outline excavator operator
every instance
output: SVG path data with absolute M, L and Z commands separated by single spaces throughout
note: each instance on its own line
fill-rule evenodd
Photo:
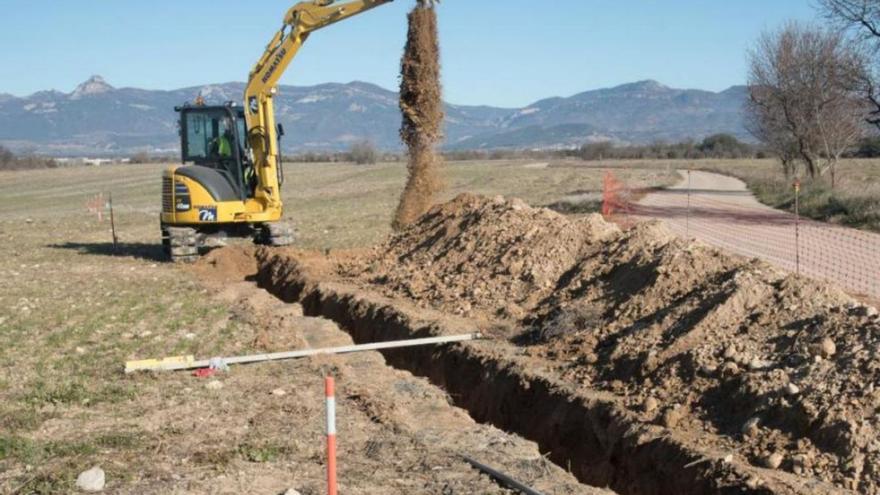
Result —
M 214 139 L 211 148 L 212 153 L 217 157 L 221 159 L 227 159 L 232 158 L 232 150 L 234 141 L 232 132 L 232 120 L 226 117 L 222 122 L 220 135 Z
M 256 174 L 253 166 L 248 160 L 244 160 L 244 154 L 234 138 L 233 123 L 232 119 L 225 118 L 218 123 L 219 135 L 211 141 L 210 148 L 211 154 L 216 158 L 222 161 L 231 161 L 234 157 L 233 152 L 238 152 L 242 159 L 242 176 L 243 182 L 251 196 L 256 186 Z

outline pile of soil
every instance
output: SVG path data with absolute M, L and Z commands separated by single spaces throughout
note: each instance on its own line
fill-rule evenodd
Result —
M 588 246 L 618 232 L 617 228 L 604 222 L 598 215 L 573 220 L 547 209 L 533 209 L 520 200 L 509 201 L 501 197 L 490 199 L 464 193 L 450 202 L 434 207 L 414 225 L 392 236 L 386 244 L 376 249 L 366 262 L 354 266 L 349 272 L 380 286 L 390 294 L 402 294 L 421 302 L 458 314 L 473 316 L 475 312 L 485 312 L 492 316 L 520 319 L 540 301 L 552 293 L 561 278 L 582 256 Z
M 198 263 L 189 268 L 202 280 L 217 284 L 222 284 L 232 281 L 239 281 L 256 274 L 257 267 L 254 255 L 255 247 L 250 245 L 229 246 L 225 249 L 211 251 L 201 258 Z
M 572 218 L 512 200 L 464 195 L 436 208 L 344 273 L 387 293 L 446 311 L 516 320 L 517 328 L 508 338 L 571 384 L 614 393 L 643 420 L 692 436 L 699 442 L 742 456 L 753 464 L 826 481 L 864 493 L 880 493 L 880 326 L 875 309 L 862 305 L 833 286 L 781 272 L 764 263 L 732 256 L 705 245 L 679 240 L 658 224 L 643 224 L 623 232 L 596 217 Z
M 873 393 L 880 371 L 880 325 L 870 311 L 834 287 L 779 272 L 763 263 L 732 257 L 708 247 L 656 235 L 657 227 L 648 225 L 629 231 L 578 262 L 567 285 L 534 309 L 535 315 L 527 324 L 534 342 L 532 354 L 566 364 L 557 368 L 568 380 L 628 397 L 630 407 L 643 413 L 645 419 L 664 426 L 717 435 L 725 446 L 756 464 L 814 477 L 866 493 L 877 493 L 879 479 L 876 434 L 880 394 Z M 583 327 L 567 324 L 585 313 L 598 316 Z
M 391 224 L 396 231 L 411 224 L 430 208 L 443 185 L 438 172 L 440 159 L 435 152 L 435 146 L 442 137 L 442 125 L 444 118 L 440 72 L 439 43 L 436 12 L 428 0 L 421 0 L 408 16 L 409 25 L 406 44 L 401 62 L 400 109 L 402 114 L 401 139 L 408 149 L 409 156 L 408 169 L 408 180 Z

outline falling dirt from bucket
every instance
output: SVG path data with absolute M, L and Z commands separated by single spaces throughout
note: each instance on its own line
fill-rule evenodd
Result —
M 409 26 L 407 41 L 401 65 L 400 107 L 403 119 L 400 134 L 409 151 L 408 180 L 391 224 L 396 231 L 413 223 L 431 207 L 443 184 L 438 171 L 440 159 L 435 152 L 435 145 L 441 139 L 444 114 L 440 76 L 439 48 L 436 12 L 429 1 L 420 1 L 408 16 Z

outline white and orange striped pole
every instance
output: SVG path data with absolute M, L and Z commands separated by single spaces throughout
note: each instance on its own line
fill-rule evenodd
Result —
M 326 411 L 327 449 L 327 469 L 328 495 L 337 495 L 336 462 L 336 415 L 335 392 L 335 384 L 333 376 L 326 376 L 325 381 Z

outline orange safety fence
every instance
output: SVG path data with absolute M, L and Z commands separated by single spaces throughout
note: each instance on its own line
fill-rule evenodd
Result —
M 88 213 L 93 214 L 97 216 L 99 222 L 103 221 L 103 214 L 107 205 L 102 192 L 86 200 L 85 206 Z
M 761 259 L 779 268 L 822 280 L 830 281 L 852 293 L 873 300 L 880 300 L 880 234 L 812 220 L 756 203 L 748 192 L 672 189 L 657 191 L 643 198 L 609 172 L 605 175 L 602 212 L 606 219 L 627 227 L 638 221 L 662 220 L 672 232 L 684 238 L 695 239 L 745 257 Z
M 621 216 L 625 216 L 632 213 L 632 206 L 630 202 L 632 195 L 632 190 L 623 182 L 618 179 L 611 171 L 607 171 L 604 176 L 603 189 L 602 215 L 607 219 L 612 221 Z

